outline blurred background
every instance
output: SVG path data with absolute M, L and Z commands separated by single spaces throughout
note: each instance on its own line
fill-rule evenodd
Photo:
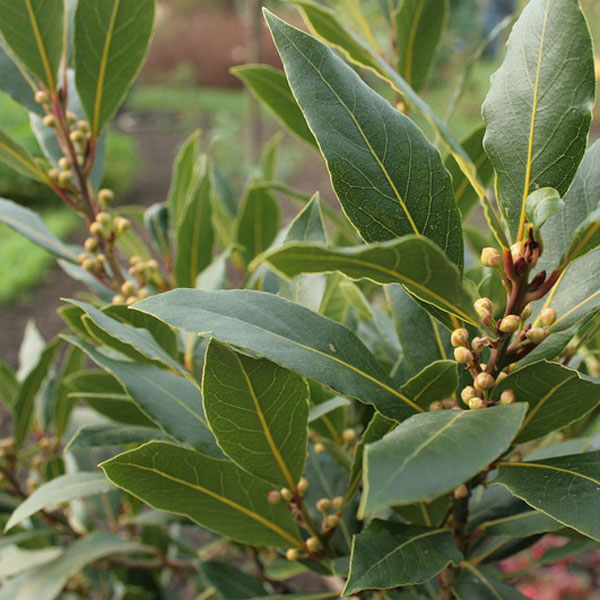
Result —
M 203 148 L 209 145 L 236 198 L 250 174 L 265 143 L 279 128 L 275 121 L 258 107 L 229 70 L 234 65 L 257 62 L 281 66 L 260 15 L 260 4 L 264 4 L 299 27 L 304 27 L 296 10 L 283 0 L 158 0 L 157 28 L 146 65 L 108 135 L 107 165 L 104 186 L 114 189 L 120 203 L 146 205 L 165 200 L 169 187 L 172 162 L 179 144 L 195 129 L 202 129 Z M 501 62 L 508 28 L 488 45 L 480 60 L 473 62 L 463 97 L 450 117 L 446 109 L 471 58 L 497 24 L 524 4 L 524 0 L 451 0 L 451 18 L 437 65 L 422 95 L 447 120 L 454 133 L 461 138 L 481 124 L 480 108 L 488 88 L 489 78 Z M 0 358 L 16 365 L 19 343 L 28 319 L 33 319 L 46 338 L 54 334 L 61 326 L 55 311 L 61 296 L 71 296 L 77 285 L 55 266 L 51 257 L 0 223 L 0 342 Z M 600 599 L 600 557 L 588 554 L 583 562 L 573 564 L 567 557 L 547 571 L 543 566 L 523 577 L 522 592 L 535 600 Z M 84 238 L 76 217 L 43 189 L 0 165 L 0 196 L 37 208 L 52 231 L 63 239 L 74 241 Z M 334 203 L 328 176 L 320 157 L 299 142 L 285 136 L 278 178 L 307 193 L 319 190 L 327 201 Z M 0 92 L 0 127 L 34 154 L 42 155 L 30 130 L 27 112 Z M 561 541 L 546 537 L 544 544 L 506 565 L 507 569 L 528 571 L 531 564 L 543 565 L 545 556 L 560 553 Z M 382 46 L 389 45 L 389 30 L 383 13 L 389 0 L 356 0 L 366 7 L 371 26 Z M 600 57 L 600 1 L 581 0 L 595 40 L 595 55 Z M 597 138 L 600 114 L 597 107 L 592 134 Z

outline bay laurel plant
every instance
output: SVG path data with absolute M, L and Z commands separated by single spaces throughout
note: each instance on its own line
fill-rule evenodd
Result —
M 280 137 L 271 140 L 239 199 L 200 133 L 193 134 L 178 152 L 166 201 L 146 209 L 119 206 L 111 189 L 100 189 L 106 131 L 143 62 L 154 26 L 154 0 L 0 0 L 1 89 L 29 110 L 31 126 L 45 158 L 37 159 L 0 131 L 0 159 L 18 172 L 45 184 L 85 222 L 88 234 L 82 247 L 58 241 L 34 212 L 6 199 L 0 200 L 0 219 L 56 256 L 61 267 L 90 290 L 60 306 L 65 331 L 48 343 L 30 326 L 21 347 L 19 371 L 0 365 L 0 395 L 12 415 L 13 433 L 1 442 L 0 599 L 49 600 L 56 598 L 333 598 L 339 596 L 475 600 L 524 598 L 498 565 L 550 532 L 566 540 L 551 562 L 600 544 L 600 452 L 594 449 L 599 428 L 600 232 L 600 145 L 588 145 L 595 86 L 592 40 L 578 0 L 531 0 L 513 24 L 502 65 L 494 75 L 483 108 L 484 123 L 460 142 L 452 132 L 452 117 L 485 44 L 476 50 L 443 117 L 425 102 L 428 78 L 447 24 L 448 2 L 441 0 L 383 2 L 380 15 L 390 32 L 373 31 L 358 2 L 331 5 L 294 0 L 310 34 L 265 11 L 265 18 L 285 70 L 250 64 L 233 70 L 284 127 L 325 160 L 341 210 L 276 180 Z M 285 196 L 298 206 L 296 217 L 284 226 L 279 201 Z

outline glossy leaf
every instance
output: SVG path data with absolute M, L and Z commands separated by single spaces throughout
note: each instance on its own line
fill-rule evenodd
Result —
M 386 242 L 347 248 L 331 248 L 315 244 L 290 243 L 265 254 L 264 259 L 285 276 L 292 277 L 300 273 L 339 271 L 353 279 L 368 279 L 380 284 L 400 283 L 422 300 L 464 321 L 477 324 L 477 316 L 473 308 L 473 296 L 464 288 L 459 271 L 433 243 L 421 237 L 406 236 L 401 239 Z
M 350 571 L 344 594 L 348 595 L 369 589 L 388 589 L 408 585 L 423 583 L 431 579 L 450 564 L 458 565 L 463 558 L 455 544 L 452 532 L 448 529 L 432 529 L 384 521 L 375 519 L 359 534 L 354 538 L 350 563 Z
M 268 502 L 267 494 L 273 488 L 227 461 L 217 460 L 187 449 L 163 442 L 151 442 L 137 449 L 123 453 L 101 464 L 109 479 L 118 486 L 155 508 L 186 516 L 202 526 L 239 542 L 255 545 L 270 545 L 280 547 L 296 547 L 301 545 L 296 527 L 288 510 L 284 505 L 273 505 Z
M 24 500 L 11 515 L 5 527 L 6 532 L 40 510 L 73 500 L 108 492 L 115 488 L 101 472 L 79 472 L 57 477 L 43 484 Z
M 51 92 L 55 92 L 58 87 L 57 83 L 58 71 L 63 49 L 63 41 L 64 4 L 63 0 L 0 0 L 0 10 L 3 16 L 0 20 L 0 30 L 6 42 L 14 54 L 37 79 Z
M 139 409 L 157 425 L 170 436 L 181 442 L 188 444 L 213 456 L 221 456 L 212 435 L 205 422 L 201 394 L 197 387 L 186 378 L 148 364 L 119 361 L 102 354 L 87 343 L 72 337 L 64 336 L 67 341 L 81 349 L 89 358 L 116 378 L 127 391 Z
M 197 175 L 199 156 L 199 141 L 200 131 L 196 130 L 189 136 L 180 148 L 173 165 L 171 181 L 168 197 L 168 202 L 169 219 L 172 227 L 176 230 L 182 220 L 184 211 L 191 193 L 194 189 L 194 185 Z
M 37 569 L 33 572 L 27 572 L 10 581 L 0 592 L 0 600 L 53 600 L 58 597 L 70 577 L 74 575 L 88 564 L 107 556 L 144 551 L 145 547 L 135 542 L 125 540 L 101 531 L 96 531 L 78 539 L 57 559 Z
M 38 181 L 49 184 L 49 179 L 45 171 L 31 154 L 24 148 L 0 130 L 0 162 L 5 163 L 8 167 L 29 178 Z M 4 199 L 3 202 L 9 202 Z
M 536 228 L 540 228 L 553 216 L 565 208 L 565 204 L 556 190 L 549 187 L 537 189 L 529 194 L 525 202 L 525 210 L 526 220 Z
M 267 12 L 266 18 L 283 61 L 290 86 L 301 108 L 327 162 L 333 185 L 345 213 L 366 242 L 389 240 L 407 234 L 423 235 L 432 239 L 461 269 L 463 256 L 460 214 L 454 201 L 451 180 L 438 152 L 411 121 L 365 84 L 360 77 L 326 46 L 314 38 L 287 24 Z
M 494 483 L 502 484 L 509 489 L 512 494 L 524 500 L 527 504 L 560 522 L 593 539 L 600 542 L 600 522 L 597 517 L 600 504 L 600 451 L 567 456 L 531 462 L 504 462 L 499 465 L 498 476 Z
M 562 527 L 560 523 L 543 513 L 532 510 L 526 510 L 526 511 L 499 518 L 486 521 L 479 525 L 478 529 L 489 535 L 500 536 L 524 537 L 556 530 Z
M 174 263 L 174 276 L 179 287 L 194 287 L 197 275 L 211 263 L 214 238 L 214 234 L 211 219 L 211 197 L 212 189 L 210 167 L 208 163 L 204 173 L 196 184 L 183 210 L 181 222 L 177 228 L 176 237 L 176 247 Z
M 0 359 L 0 398 L 4 403 L 5 407 L 12 410 L 17 397 L 19 387 L 19 383 L 16 377 L 15 371 L 6 363 Z
M 433 362 L 409 380 L 402 386 L 401 391 L 414 402 L 427 411 L 431 404 L 444 399 L 451 398 L 456 391 L 459 382 L 457 365 L 455 361 L 451 360 L 442 360 Z
M 586 217 L 575 231 L 564 256 L 561 261 L 562 264 L 566 264 L 584 255 L 598 247 L 600 244 L 600 208 L 596 208 Z
M 394 15 L 396 33 L 397 67 L 399 73 L 416 92 L 426 83 L 436 57 L 444 31 L 446 27 L 449 13 L 449 0 L 403 0 L 399 3 Z
M 228 600 L 242 600 L 259 597 L 267 595 L 267 591 L 262 583 L 258 580 L 248 575 L 231 564 L 220 561 L 213 560 L 203 562 L 201 567 L 203 575 L 207 580 L 216 590 L 221 597 Z
M 115 114 L 141 67 L 146 54 L 153 29 L 154 20 L 155 0 L 105 0 L 99 4 L 96 0 L 79 0 L 75 17 L 75 68 L 77 89 L 89 120 L 93 137 L 97 138 L 106 124 Z
M 2 90 L 12 98 L 30 111 L 43 115 L 44 111 L 41 105 L 36 102 L 34 97 L 36 86 L 32 79 L 13 59 L 0 42 L 0 80 Z
M 149 427 L 111 423 L 109 424 L 81 426 L 66 446 L 66 450 L 78 448 L 97 448 L 145 442 L 155 440 L 161 440 L 167 437 L 161 430 Z
M 364 516 L 373 515 L 378 511 L 393 505 L 404 505 L 433 499 L 452 490 L 469 479 L 499 456 L 508 448 L 523 421 L 526 406 L 516 404 L 475 411 L 447 410 L 430 412 L 412 417 L 402 423 L 392 432 L 379 441 L 369 445 L 365 450 L 363 482 L 364 489 L 358 514 Z
M 175 290 L 136 303 L 135 309 L 150 313 L 178 329 L 212 336 L 220 340 L 264 357 L 324 384 L 343 395 L 349 395 L 374 406 L 381 412 L 393 418 L 400 419 L 423 410 L 395 389 L 387 374 L 360 340 L 348 329 L 331 320 L 301 306 L 270 294 L 246 290 L 207 292 L 196 290 Z
M 32 241 L 54 254 L 71 262 L 77 262 L 77 255 L 74 250 L 67 246 L 48 230 L 41 218 L 33 211 L 8 200 L 0 198 L 0 221 L 6 224 Z
M 279 122 L 300 139 L 315 147 L 317 144 L 314 136 L 307 125 L 306 120 L 293 95 L 283 72 L 268 65 L 257 64 L 237 66 L 231 69 L 231 73 L 243 81 L 252 93 L 271 113 Z
M 484 145 L 497 174 L 498 193 L 513 239 L 523 238 L 525 219 L 525 203 L 530 193 L 538 188 L 553 187 L 562 197 L 569 187 L 585 151 L 595 91 L 594 63 L 590 33 L 579 3 L 568 0 L 532 0 L 523 11 L 509 38 L 505 60 L 491 80 L 491 87 L 483 107 L 487 128 Z
M 557 363 L 542 361 L 527 366 L 512 373 L 497 386 L 493 398 L 498 399 L 503 390 L 512 389 L 518 401 L 528 403 L 529 409 L 516 440 L 517 444 L 535 439 L 573 423 L 595 408 L 600 402 L 600 385 L 592 380 L 583 378 L 578 372 Z
M 459 576 L 452 589 L 458 600 L 526 600 L 528 599 L 515 589 L 503 583 L 498 574 L 494 569 L 476 566 L 468 562 L 465 562 Z
M 207 419 L 220 447 L 241 468 L 256 476 L 277 486 L 294 489 L 301 476 L 305 461 L 308 414 L 308 386 L 300 376 L 264 359 L 254 359 L 238 353 L 214 340 L 209 343 L 205 358 L 203 380 L 204 407 Z

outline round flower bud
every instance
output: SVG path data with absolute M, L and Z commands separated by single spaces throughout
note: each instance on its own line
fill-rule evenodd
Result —
M 461 392 L 461 398 L 463 402 L 467 403 L 473 398 L 477 396 L 476 389 L 472 386 L 466 386 Z
M 457 347 L 466 345 L 469 339 L 469 335 L 467 330 L 463 328 L 459 328 L 454 330 L 451 335 L 451 342 L 452 346 Z
M 316 454 L 323 454 L 326 452 L 326 448 L 325 445 L 320 442 L 318 442 L 314 444 L 314 450 Z
M 71 131 L 69 135 L 70 140 L 75 144 L 83 144 L 85 140 L 85 136 L 83 132 L 77 129 L 72 131 Z
M 453 493 L 454 498 L 458 500 L 466 498 L 469 494 L 468 487 L 464 484 L 462 484 L 456 488 Z
M 125 302 L 125 298 L 121 295 L 119 294 L 112 297 L 112 303 L 118 305 L 123 305 Z
M 44 116 L 42 121 L 44 126 L 49 127 L 47 128 L 52 128 L 56 127 L 56 119 L 54 115 L 50 114 Z
M 121 290 L 120 290 L 123 296 L 127 297 L 133 295 L 135 292 L 135 288 L 134 284 L 130 281 L 125 281 L 121 286 Z
M 90 224 L 89 228 L 89 232 L 93 235 L 97 236 L 101 235 L 102 231 L 102 228 L 100 224 L 96 222 L 94 222 Z
M 333 498 L 332 503 L 333 509 L 338 510 L 342 508 L 344 501 L 343 497 L 341 496 L 336 496 L 338 497 Z
M 61 157 L 58 162 L 58 165 L 60 169 L 64 171 L 69 170 L 72 164 L 70 159 L 66 157 Z
M 481 337 L 474 337 L 471 341 L 471 345 L 472 349 L 478 352 L 482 350 L 485 345 L 486 339 L 487 338 Z
M 129 306 L 130 305 L 136 302 L 137 302 L 138 298 L 136 296 L 132 295 L 126 299 L 125 304 Z
M 443 405 L 441 401 L 434 401 L 430 403 L 429 408 L 430 411 L 436 411 L 441 410 L 443 409 Z
M 281 488 L 280 493 L 281 497 L 287 502 L 288 502 L 292 500 L 292 495 L 291 491 L 287 488 Z
M 96 216 L 96 222 L 97 222 L 102 225 L 108 224 L 110 222 L 111 218 L 108 212 L 99 212 Z
M 51 180 L 55 182 L 57 182 L 59 178 L 60 174 L 59 170 L 55 168 L 53 168 L 48 171 L 48 175 Z
M 35 102 L 39 104 L 45 104 L 49 102 L 49 98 L 47 93 L 42 90 L 40 90 L 35 93 Z
M 357 440 L 357 435 L 356 431 L 352 428 L 348 428 L 344 430 L 342 435 L 343 439 L 346 443 L 352 443 Z
M 531 316 L 532 312 L 532 308 L 531 303 L 528 303 L 523 309 L 520 315 L 521 319 L 524 320 L 528 319 Z
M 66 113 L 66 117 L 69 124 L 70 125 L 72 125 L 76 123 L 77 119 L 76 115 L 71 111 L 67 111 Z
M 82 252 L 82 253 L 79 254 L 77 258 L 79 264 L 80 264 L 89 257 L 87 253 Z
M 143 261 L 141 257 L 137 255 L 134 255 L 130 257 L 129 261 L 131 265 L 136 265 Z
M 85 240 L 84 245 L 85 250 L 90 253 L 95 253 L 98 248 L 98 242 L 96 238 L 94 237 L 90 237 Z
M 495 381 L 492 375 L 483 371 L 476 376 L 474 381 L 474 385 L 476 389 L 482 391 L 491 389 L 494 385 Z
M 557 316 L 556 312 L 553 308 L 549 307 L 545 307 L 540 314 L 540 319 L 542 324 L 547 327 L 553 325 L 556 320 Z
M 114 192 L 109 189 L 100 189 L 97 197 L 99 202 L 102 206 L 106 206 L 114 201 Z
M 87 134 L 90 130 L 90 125 L 88 121 L 84 120 L 78 120 L 76 124 L 77 128 L 83 132 Z
M 93 272 L 96 270 L 97 266 L 97 262 L 92 258 L 87 258 L 82 262 L 81 266 L 83 269 L 89 272 Z
M 499 326 L 499 330 L 504 333 L 512 333 L 518 329 L 521 323 L 520 317 L 516 315 L 506 315 L 501 321 Z
M 320 512 L 326 513 L 330 510 L 331 506 L 331 500 L 327 498 L 322 498 L 316 502 L 316 507 Z
M 473 361 L 473 354 L 466 348 L 462 347 L 454 348 L 454 356 L 457 363 L 462 364 L 469 363 Z
M 131 224 L 130 220 L 124 217 L 115 217 L 115 226 L 117 233 L 121 234 L 128 230 L 130 228 Z
M 446 398 L 441 401 L 443 409 L 452 409 L 457 407 L 456 405 L 456 401 L 452 398 Z
M 70 170 L 68 171 L 61 171 L 59 174 L 58 178 L 58 182 L 61 187 L 65 187 L 69 185 L 72 181 L 72 174 Z
M 520 241 L 515 243 L 511 246 L 511 253 L 513 261 L 514 263 L 518 260 L 523 257 L 524 242 Z
M 490 299 L 483 297 L 485 298 L 480 298 L 475 301 L 474 306 L 475 310 L 479 316 L 482 319 L 491 314 L 493 309 L 493 305 Z
M 285 555 L 287 560 L 292 561 L 297 561 L 300 555 L 298 550 L 296 549 L 288 549 Z
M 306 492 L 308 488 L 308 482 L 303 476 L 299 481 L 297 485 L 297 490 L 300 497 L 303 497 Z
M 158 262 L 154 259 L 150 259 L 145 263 L 145 267 L 148 272 L 157 272 L 159 267 Z
M 500 266 L 502 262 L 502 258 L 499 252 L 496 248 L 490 247 L 486 247 L 482 250 L 480 258 L 482 265 L 486 267 L 496 267 Z
M 306 545 L 307 550 L 311 553 L 318 552 L 321 548 L 321 544 L 319 539 L 315 536 L 308 538 L 305 543 Z
M 508 389 L 503 391 L 500 397 L 500 404 L 505 405 L 510 404 L 516 400 L 515 395 L 513 391 L 513 390 Z
M 526 338 L 532 343 L 537 345 L 541 343 L 547 336 L 547 332 L 544 328 L 535 327 L 526 332 Z
M 281 503 L 282 499 L 282 497 L 279 491 L 275 490 L 271 490 L 267 495 L 267 499 L 270 504 L 276 505 Z
M 149 292 L 147 288 L 145 287 L 143 287 L 138 290 L 137 298 L 140 300 L 147 298 L 149 296 Z
M 484 403 L 482 399 L 478 397 L 473 397 L 475 398 L 470 399 L 468 403 L 469 408 L 472 410 L 477 410 L 483 407 Z
M 328 530 L 332 529 L 338 526 L 340 522 L 340 519 L 338 515 L 328 515 L 324 520 L 324 527 L 327 531 Z

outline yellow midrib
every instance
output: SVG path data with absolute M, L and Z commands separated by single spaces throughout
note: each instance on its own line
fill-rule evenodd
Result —
M 300 541 L 278 526 L 255 512 L 231 500 L 198 484 L 194 484 L 190 482 L 168 474 L 157 469 L 137 464 L 130 464 L 124 465 L 126 466 L 139 469 L 150 472 L 174 482 L 204 494 L 246 515 L 255 520 L 279 535 L 293 543 L 297 547 L 302 547 Z
M 571 253 L 570 253 L 565 262 L 571 262 L 577 255 L 585 245 L 598 229 L 600 226 L 600 221 L 596 221 L 590 228 L 578 243 Z
M 490 583 L 481 571 L 480 571 L 473 565 L 467 561 L 463 561 L 459 566 L 464 567 L 469 570 L 490 590 L 497 600 L 502 600 L 502 598 L 495 589 Z
M 569 475 L 587 480 L 597 486 L 600 486 L 600 480 L 597 480 L 592 477 L 567 469 L 559 467 L 537 463 L 515 462 L 501 461 L 498 466 L 506 467 L 515 466 L 529 468 L 533 468 L 546 469 L 564 473 Z
M 53 94 L 56 90 L 56 85 L 52 71 L 40 31 L 36 16 L 31 3 L 31 0 L 25 0 L 26 5 L 30 21 L 44 70 L 49 90 Z
M 11 147 L 0 139 L 0 148 L 5 152 L 12 156 L 15 160 L 23 165 L 38 176 L 41 180 L 46 182 L 49 181 L 45 173 L 39 169 L 35 163 L 30 162 Z
M 414 44 L 419 23 L 425 4 L 425 0 L 419 3 L 419 4 L 409 31 L 405 60 L 405 78 L 409 85 L 412 85 L 412 64 L 414 52 Z
M 539 94 L 539 86 L 543 53 L 543 49 L 550 4 L 552 0 L 547 0 L 539 47 L 536 75 L 534 86 L 528 148 L 525 179 L 518 232 L 518 240 L 522 240 L 524 234 L 525 218 L 525 207 L 531 182 L 532 166 L 534 143 L 535 124 L 536 124 L 538 98 Z
M 108 58 L 118 11 L 121 0 L 114 0 L 113 8 L 110 19 L 107 31 L 100 64 L 94 105 L 92 131 L 93 136 L 97 137 L 98 133 L 101 104 L 104 88 L 104 82 L 106 71 Z

